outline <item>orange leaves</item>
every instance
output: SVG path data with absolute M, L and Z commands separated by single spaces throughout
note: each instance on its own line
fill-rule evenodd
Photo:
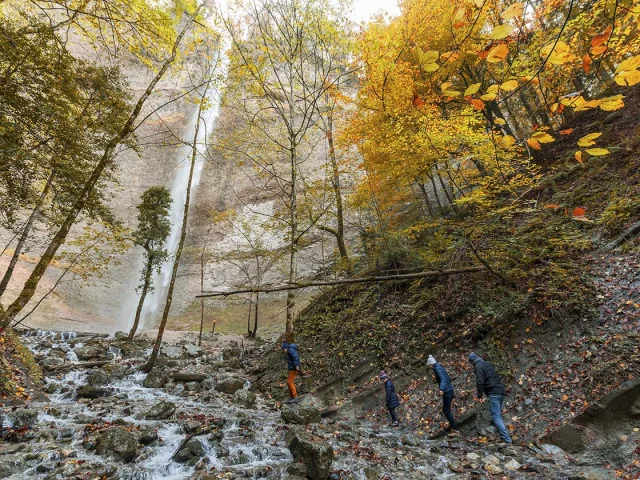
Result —
M 570 128 L 562 130 L 559 133 L 562 135 L 568 136 L 569 135 L 573 132 L 573 128 Z
M 595 132 L 582 137 L 577 142 L 578 146 L 585 147 L 595 145 L 595 141 L 594 140 L 602 135 L 602 133 L 600 132 Z
M 583 58 L 583 68 L 584 72 L 588 74 L 590 70 L 592 62 L 592 60 L 589 54 L 585 54 Z
M 492 63 L 498 63 L 504 61 L 509 53 L 509 47 L 504 43 L 500 43 L 492 49 L 489 52 L 487 56 L 486 61 Z
M 537 140 L 533 138 L 529 138 L 527 141 L 527 144 L 532 148 L 536 150 L 541 150 L 541 146 L 538 140 Z
M 580 207 L 576 207 L 572 212 L 572 216 L 575 217 L 577 217 L 584 216 L 586 212 L 586 209 Z
M 413 106 L 417 108 L 418 108 L 422 107 L 425 103 L 423 99 L 416 93 L 414 93 L 412 101 Z
M 605 31 L 600 34 L 595 36 L 591 41 L 591 46 L 592 48 L 596 48 L 603 45 L 606 41 L 607 42 L 611 35 L 612 31 L 612 27 L 610 25 Z
M 478 99 L 472 99 L 470 103 L 474 109 L 474 110 L 481 111 L 484 109 L 485 105 L 485 104 L 482 100 Z
M 542 48 L 540 52 L 541 57 L 546 58 L 547 62 L 553 65 L 560 65 L 572 62 L 577 58 L 571 51 L 569 46 L 565 42 L 559 41 L 558 42 L 549 44 Z
M 583 160 L 582 156 L 583 157 L 582 151 L 577 151 L 574 156 L 577 161 L 583 166 L 584 166 Z

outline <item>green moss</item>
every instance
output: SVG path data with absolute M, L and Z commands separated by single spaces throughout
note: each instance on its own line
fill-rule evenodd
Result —
M 0 334 L 0 396 L 9 397 L 15 396 L 17 392 L 23 392 L 32 384 L 41 382 L 43 376 L 42 371 L 31 352 L 21 343 L 16 333 L 12 330 L 5 331 Z

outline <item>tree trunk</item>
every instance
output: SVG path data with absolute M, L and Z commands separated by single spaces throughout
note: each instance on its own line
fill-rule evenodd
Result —
M 49 176 L 46 184 L 39 198 L 22 231 L 14 252 L 4 275 L 0 283 L 0 298 L 3 296 L 11 278 L 25 243 L 29 235 L 34 222 L 50 190 L 54 175 L 53 171 Z
M 297 193 L 296 189 L 297 177 L 296 152 L 295 145 L 291 145 L 291 199 L 290 203 L 291 213 L 290 222 L 291 220 L 290 231 L 290 253 L 289 272 L 288 279 L 289 283 L 294 283 L 296 279 L 296 273 L 297 267 L 296 263 L 297 257 L 297 214 L 296 210 L 297 206 Z M 293 322 L 293 310 L 295 307 L 295 295 L 292 291 L 288 291 L 286 303 L 286 337 L 288 342 L 293 342 L 293 333 L 294 329 Z
M 7 327 L 14 318 L 25 306 L 34 295 L 37 287 L 48 266 L 55 256 L 59 248 L 65 241 L 70 230 L 108 165 L 113 162 L 117 146 L 131 135 L 134 130 L 134 124 L 148 98 L 177 56 L 177 50 L 180 43 L 191 23 L 203 6 L 199 6 L 178 36 L 173 46 L 171 55 L 163 64 L 159 71 L 147 87 L 145 91 L 138 101 L 123 128 L 107 144 L 100 159 L 58 231 L 55 235 L 24 285 L 22 290 L 12 304 L 4 311 L 0 311 L 0 327 Z
M 416 182 L 423 195 L 423 197 L 427 206 L 428 211 L 431 218 L 435 218 L 435 215 L 432 208 L 431 204 L 429 200 L 428 193 L 425 186 L 420 179 L 416 179 Z
M 249 297 L 248 317 L 247 318 L 247 336 L 251 337 L 251 316 L 253 308 L 252 299 L 252 294 L 250 294 Z
M 210 85 L 207 83 L 199 105 L 198 112 L 193 140 L 191 160 L 182 222 L 179 242 L 172 269 L 172 273 L 163 314 L 154 346 L 150 357 L 147 363 L 143 366 L 142 371 L 148 373 L 153 369 L 160 351 L 163 336 L 172 302 L 173 293 L 181 256 L 186 237 L 192 182 L 198 152 L 197 147 L 197 143 L 202 115 L 204 102 Z
M 256 292 L 256 296 L 254 310 L 254 327 L 253 331 L 251 335 L 252 338 L 256 338 L 258 328 L 258 324 L 259 302 L 259 292 Z
M 201 300 L 200 305 L 200 311 L 201 315 L 198 342 L 198 346 L 201 346 L 204 322 L 204 302 L 205 301 Z M 200 282 L 201 292 L 203 291 L 204 287 L 204 256 L 205 252 L 206 244 L 203 244 L 202 252 L 200 258 L 201 274 L 200 278 Z
M 147 250 L 148 255 L 143 287 L 140 299 L 137 308 L 135 317 L 134 322 L 128 336 L 129 339 L 133 339 L 138 328 L 144 302 L 150 286 L 151 282 L 151 277 L 153 270 L 153 259 Z
M 332 170 L 332 184 L 334 191 L 336 206 L 337 228 L 335 236 L 341 258 L 347 263 L 347 269 L 349 259 L 344 238 L 344 221 L 342 195 L 341 189 L 339 169 L 337 163 L 333 134 L 333 125 L 332 112 L 330 112 L 328 116 L 328 129 L 327 134 L 329 146 L 329 154 Z

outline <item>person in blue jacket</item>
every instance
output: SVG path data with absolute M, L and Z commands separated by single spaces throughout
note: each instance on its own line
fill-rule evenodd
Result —
M 288 362 L 288 370 L 289 372 L 287 382 L 288 387 L 291 400 L 297 399 L 297 392 L 294 381 L 301 370 L 301 363 L 297 345 L 291 342 L 291 344 L 284 342 L 281 348 L 286 353 Z
M 430 354 L 427 361 L 427 364 L 432 366 L 434 372 L 436 384 L 439 386 L 439 392 L 443 399 L 443 405 L 442 410 L 449 423 L 449 427 L 448 431 L 452 434 L 458 434 L 457 426 L 451 410 L 451 405 L 455 395 L 455 392 L 450 378 L 444 366 L 435 360 L 436 359 Z
M 400 404 L 398 396 L 395 390 L 395 387 L 393 383 L 389 378 L 385 370 L 381 371 L 379 376 L 380 380 L 384 383 L 386 392 L 386 406 L 389 411 L 392 420 L 391 426 L 395 427 L 399 426 L 399 423 L 396 412 L 396 409 Z

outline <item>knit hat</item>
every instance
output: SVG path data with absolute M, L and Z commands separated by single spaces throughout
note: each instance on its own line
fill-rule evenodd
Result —
M 471 352 L 469 355 L 468 359 L 470 363 L 475 363 L 481 359 L 475 352 Z
M 387 373 L 383 370 L 382 370 L 379 375 L 379 378 L 382 379 L 388 378 L 388 377 Z
M 289 347 L 289 343 L 283 342 L 281 348 L 281 349 L 285 350 L 283 349 L 288 349 Z
M 435 359 L 432 355 L 430 355 L 428 356 L 427 365 L 435 365 L 437 363 Z

